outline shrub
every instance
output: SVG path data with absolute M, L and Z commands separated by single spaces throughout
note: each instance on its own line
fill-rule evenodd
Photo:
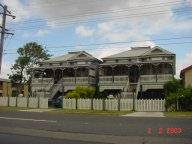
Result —
M 183 91 L 179 98 L 178 98 L 180 110 L 183 111 L 192 111 L 192 88 L 187 88 L 184 90 Z
M 165 95 L 169 95 L 170 93 L 174 93 L 178 92 L 178 91 L 183 89 L 183 87 L 180 80 L 174 79 L 172 81 L 168 81 L 168 82 L 164 84 Z
M 80 95 L 74 91 L 71 91 L 70 93 L 69 91 L 65 97 L 66 98 L 80 98 Z
M 167 110 L 170 111 L 174 111 L 178 110 L 183 111 L 191 111 L 192 109 L 192 88 L 184 88 L 181 83 L 180 80 L 175 79 L 172 81 L 167 82 L 164 86 L 165 92 L 165 97 L 166 101 L 165 105 Z
M 91 87 L 81 86 L 77 86 L 73 91 L 68 93 L 66 96 L 66 98 L 93 98 L 95 94 L 95 89 Z

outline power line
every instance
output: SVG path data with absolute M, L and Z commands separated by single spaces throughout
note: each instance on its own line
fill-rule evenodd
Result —
M 61 48 L 66 47 L 71 47 L 86 46 L 92 46 L 107 45 L 122 44 L 130 43 L 135 42 L 139 42 L 152 41 L 156 41 L 171 40 L 176 40 L 181 39 L 192 38 L 192 36 L 188 36 L 190 37 L 176 37 L 170 38 L 156 39 L 151 39 L 140 41 L 124 41 L 114 42 L 102 43 L 98 43 L 84 44 L 75 45 L 71 45 L 65 46 L 67 45 L 58 46 L 54 47 L 56 46 L 50 46 L 46 48 L 56 48 L 63 47 Z
M 132 7 L 127 7 L 119 9 L 110 10 L 106 11 L 83 11 L 85 12 L 89 12 L 87 13 L 83 13 L 76 15 L 78 14 L 74 15 L 75 14 L 71 15 L 64 15 L 65 19 L 67 17 L 75 17 L 79 16 L 82 17 L 83 15 L 98 14 L 96 15 L 101 14 L 109 14 L 113 13 L 122 12 L 133 10 L 139 10 L 138 9 L 134 9 L 138 7 L 139 9 L 140 11 L 141 9 L 139 8 L 143 7 L 147 6 L 151 6 L 156 5 L 156 7 L 146 7 L 146 9 L 160 7 L 168 6 L 171 4 L 176 4 L 181 2 L 179 1 L 175 1 L 174 3 L 172 2 L 163 3 L 148 5 L 138 6 Z M 21 21 L 24 22 L 35 22 L 40 21 L 40 22 L 44 20 L 41 19 L 37 19 L 35 20 L 31 20 Z M 55 19 L 59 19 L 62 17 L 53 17 L 51 18 L 43 18 L 47 20 Z M 166 4 L 166 5 L 162 5 L 162 4 Z M 167 5 L 168 3 L 169 5 Z
M 151 39 L 139 40 L 125 41 L 109 42 L 101 43 L 97 43 L 81 44 L 68 45 L 52 46 L 47 46 L 45 47 L 50 49 L 54 48 L 52 49 L 59 48 L 67 48 L 80 47 L 84 47 L 88 46 L 92 47 L 93 46 L 108 45 L 124 44 L 138 42 L 154 41 L 163 41 L 174 40 L 187 39 L 191 39 L 192 37 L 192 36 L 178 37 L 178 36 L 176 37 L 165 38 L 155 39 Z M 10 50 L 16 50 L 14 49 L 8 49 L 5 51 Z
M 90 20 L 86 20 L 76 21 L 78 20 L 60 22 L 54 23 L 55 25 L 59 26 L 63 26 L 71 24 L 76 24 L 89 23 L 93 22 L 106 21 L 114 20 L 116 21 L 120 19 L 136 18 L 138 17 L 149 16 L 157 15 L 166 14 L 166 12 L 170 12 L 168 11 L 154 11 L 156 12 L 148 13 L 150 12 L 146 13 L 141 14 L 143 15 L 137 14 L 125 15 L 121 17 L 117 16 L 111 17 L 102 18 Z M 28 29 L 27 30 L 31 29 L 42 28 L 42 27 L 45 28 L 45 25 L 40 25 L 36 26 L 32 26 L 24 27 L 19 27 L 16 29 L 14 30 L 20 30 L 20 31 L 24 30 Z M 173 13 L 186 12 L 192 12 L 192 10 L 176 10 L 178 11 L 174 11 Z M 47 26 L 48 29 L 50 29 L 52 28 Z
M 165 43 L 158 43 L 155 45 L 168 45 L 183 44 L 187 44 L 192 43 L 192 41 L 188 41 L 184 42 L 179 42 Z M 99 47 L 95 48 L 89 48 L 77 49 L 80 50 L 91 50 L 100 49 L 104 49 L 104 47 Z M 47 50 L 50 52 L 60 52 L 64 50 L 62 50 Z M 116 46 L 113 48 L 124 48 L 125 47 L 125 48 L 129 46 L 126 46 L 122 47 Z M 16 52 L 12 52 L 10 53 L 3 53 L 6 54 L 18 54 Z M 130 42 L 126 44 L 130 44 L 133 42 Z M 140 41 L 143 42 L 147 42 L 145 41 Z

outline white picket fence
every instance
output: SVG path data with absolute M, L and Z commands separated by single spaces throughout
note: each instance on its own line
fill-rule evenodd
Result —
M 105 99 L 107 100 L 99 99 L 64 99 L 63 102 L 63 108 L 66 109 L 84 109 L 103 110 L 117 110 L 126 111 L 133 110 L 133 99 L 119 99 L 121 100 L 115 99 Z M 135 100 L 135 110 L 138 111 L 165 111 L 165 100 Z
M 19 107 L 28 108 L 26 107 L 33 108 L 48 108 L 48 98 L 42 98 L 28 97 L 30 98 L 24 97 L 0 97 L 0 106 L 6 106 L 15 107 Z
M 135 103 L 135 107 L 136 111 L 165 111 L 165 100 L 136 100 Z

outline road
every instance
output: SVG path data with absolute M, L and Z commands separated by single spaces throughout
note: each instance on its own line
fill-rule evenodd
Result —
M 79 115 L 71 114 L 49 113 L 16 112 L 11 112 L 0 111 L 0 144 L 22 144 L 26 143 L 31 144 L 35 144 L 39 143 L 44 144 L 58 144 L 62 143 L 71 144 L 113 144 L 150 144 L 154 143 L 165 144 L 185 144 L 192 144 L 192 118 L 166 118 L 133 117 L 107 116 Z

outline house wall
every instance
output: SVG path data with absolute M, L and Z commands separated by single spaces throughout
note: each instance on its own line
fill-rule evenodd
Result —
M 192 69 L 191 69 L 187 71 L 185 73 L 185 87 L 192 86 Z
M 12 96 L 12 90 L 11 83 L 9 82 L 3 82 L 3 84 L 2 88 L 3 88 L 2 92 L 2 96 Z
M 9 96 L 11 97 L 13 93 L 13 91 L 17 88 L 10 83 L 12 82 L 2 81 L 0 87 L 0 91 L 1 95 L 0 96 L 6 97 Z M 29 92 L 28 91 L 28 85 L 24 85 L 23 90 L 23 94 L 24 96 L 28 96 Z

